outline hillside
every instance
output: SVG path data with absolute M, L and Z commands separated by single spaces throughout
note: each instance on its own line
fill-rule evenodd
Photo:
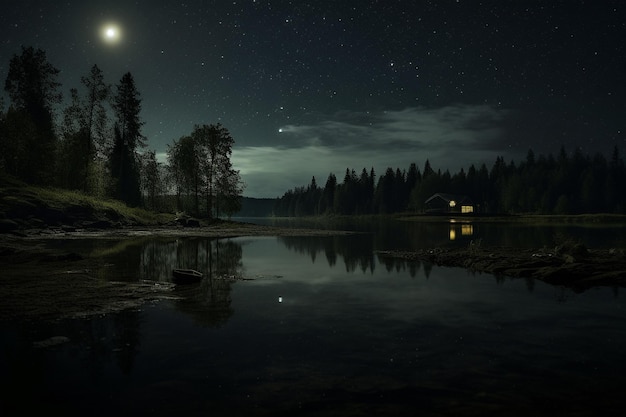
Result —
M 31 186 L 11 178 L 1 176 L 0 181 L 0 232 L 6 232 L 30 229 L 51 229 L 58 228 L 66 231 L 79 228 L 89 228 L 104 229 L 137 225 L 159 225 L 174 221 L 174 216 L 170 214 L 158 214 L 135 208 L 129 208 L 119 201 L 111 200 L 102 200 L 76 192 L 64 190 Z

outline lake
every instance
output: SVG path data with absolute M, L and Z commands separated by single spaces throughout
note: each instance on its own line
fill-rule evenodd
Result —
M 47 415 L 247 415 L 297 416 L 470 415 L 623 415 L 623 388 L 626 384 L 626 304 L 618 288 L 596 288 L 580 293 L 530 280 L 498 278 L 489 274 L 472 274 L 467 270 L 378 258 L 376 250 L 417 248 L 432 245 L 465 244 L 470 240 L 524 246 L 550 245 L 555 232 L 566 232 L 596 246 L 619 244 L 623 230 L 611 228 L 561 229 L 456 223 L 432 225 L 395 222 L 345 227 L 371 233 L 324 237 L 246 237 L 227 239 L 187 238 L 153 238 L 55 241 L 47 243 L 100 258 L 107 267 L 98 272 L 98 279 L 169 281 L 172 267 L 195 267 L 207 276 L 199 285 L 178 286 L 173 293 L 180 297 L 113 314 L 48 322 L 0 322 L 2 393 L 0 415 L 31 415 L 44 409 Z M 63 343 L 43 348 L 37 342 L 63 336 Z

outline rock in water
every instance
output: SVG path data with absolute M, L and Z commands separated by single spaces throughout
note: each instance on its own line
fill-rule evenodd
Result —
M 67 337 L 63 336 L 54 336 L 47 339 L 33 343 L 33 347 L 36 348 L 46 348 L 58 345 L 69 342 L 71 340 Z

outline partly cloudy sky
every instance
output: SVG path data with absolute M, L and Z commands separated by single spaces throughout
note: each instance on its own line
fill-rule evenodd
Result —
M 384 174 L 387 167 L 406 169 L 415 162 L 421 170 L 427 158 L 435 169 L 457 171 L 462 168 L 466 169 L 472 164 L 487 163 L 489 167 L 504 150 L 497 148 L 503 136 L 503 121 L 507 112 L 484 105 L 478 106 L 456 105 L 436 109 L 408 108 L 399 111 L 367 112 L 342 112 L 313 124 L 299 125 L 285 125 L 280 128 L 281 141 L 275 145 L 262 147 L 249 146 L 236 148 L 233 155 L 234 165 L 244 167 L 241 171 L 251 189 L 259 190 L 259 195 L 273 196 L 297 185 L 307 185 L 314 175 L 319 185 L 323 186 L 331 171 L 341 182 L 346 168 L 355 169 L 359 174 L 364 167 L 368 170 L 373 167 L 378 176 Z
M 163 156 L 169 144 L 192 131 L 195 124 L 221 123 L 234 137 L 233 162 L 247 184 L 246 196 L 275 197 L 294 187 L 307 185 L 313 175 L 322 186 L 331 171 L 341 180 L 347 167 L 359 171 L 373 167 L 380 176 L 388 167 L 406 169 L 414 161 L 421 170 L 427 158 L 435 169 L 455 171 L 485 162 L 490 169 L 497 156 L 519 161 L 531 147 L 538 154 L 580 148 L 586 153 L 609 154 L 616 145 L 626 155 L 626 8 L 622 0 L 569 1 L 469 0 L 347 0 L 341 1 L 241 0 L 235 1 L 95 0 L 87 2 L 55 2 L 47 0 L 28 0 L 4 3 L 0 17 L 0 78 L 5 79 L 10 59 L 23 45 L 44 49 L 50 62 L 60 70 L 59 78 L 65 98 L 95 63 L 102 69 L 107 82 L 115 86 L 126 72 L 131 72 L 141 93 L 143 129 L 149 148 Z M 113 43 L 102 28 L 115 23 L 118 36 Z M 4 107 L 10 104 L 4 93 Z

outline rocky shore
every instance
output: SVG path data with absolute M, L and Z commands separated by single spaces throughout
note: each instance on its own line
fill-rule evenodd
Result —
M 398 251 L 379 251 L 378 256 L 428 262 L 438 266 L 461 267 L 472 271 L 489 273 L 499 276 L 527 278 L 537 279 L 551 284 L 565 286 L 580 291 L 597 286 L 626 286 L 626 255 L 623 249 L 588 249 L 580 244 L 556 246 L 554 248 L 526 249 L 507 247 L 484 247 L 471 244 L 466 247 L 458 248 L 431 248 L 408 252 Z

